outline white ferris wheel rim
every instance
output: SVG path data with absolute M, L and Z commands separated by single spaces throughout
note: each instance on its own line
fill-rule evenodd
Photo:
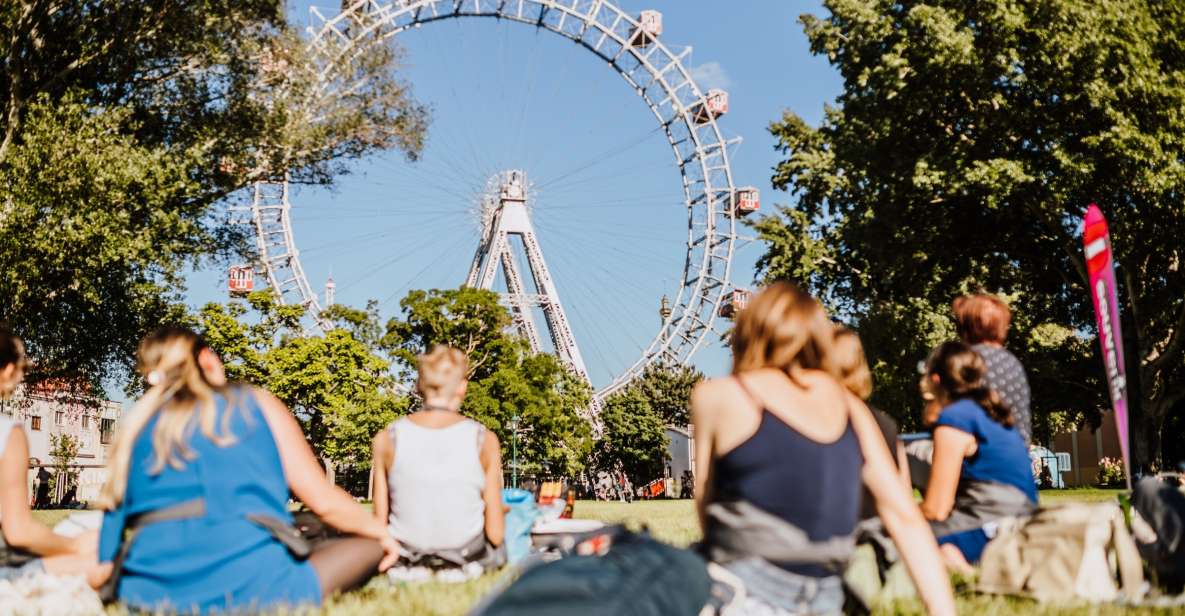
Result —
M 319 25 L 309 25 L 310 42 L 325 67 L 320 74 L 323 92 L 332 96 L 335 75 L 366 49 L 406 30 L 441 20 L 464 17 L 489 17 L 527 24 L 567 37 L 607 62 L 632 88 L 654 114 L 672 148 L 683 182 L 688 232 L 687 253 L 677 293 L 659 330 L 639 359 L 597 392 L 599 398 L 619 389 L 652 363 L 686 364 L 711 336 L 720 334 L 714 327 L 721 304 L 732 287 L 730 279 L 736 240 L 735 187 L 727 150 L 740 139 L 725 140 L 713 113 L 695 115 L 707 99 L 681 61 L 691 49 L 674 55 L 656 35 L 634 43 L 640 20 L 606 0 L 359 0 L 327 19 L 314 7 L 310 12 Z M 269 284 L 280 303 L 303 305 L 314 327 L 326 331 L 332 325 L 320 317 L 321 305 L 305 276 L 292 230 L 287 180 L 256 184 L 251 214 L 260 258 Z

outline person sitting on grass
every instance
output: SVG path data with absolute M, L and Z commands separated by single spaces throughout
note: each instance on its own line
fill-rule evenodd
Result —
M 118 599 L 136 611 L 225 612 L 253 611 L 319 604 L 336 592 L 356 587 L 396 561 L 399 547 L 372 515 L 327 479 L 298 424 L 285 405 L 267 391 L 244 385 L 228 385 L 222 362 L 197 334 L 181 327 L 165 327 L 143 339 L 138 352 L 138 368 L 150 387 L 124 418 L 109 461 L 109 478 L 101 490 L 103 514 L 99 551 L 100 563 L 88 577 L 93 587 L 102 588 L 121 563 L 115 582 Z M 316 544 L 308 555 L 295 543 L 288 501 L 290 492 L 330 525 L 348 536 Z
M 505 518 L 502 501 L 502 470 L 498 437 L 479 423 L 460 414 L 459 410 L 467 389 L 468 361 L 463 351 L 440 344 L 419 357 L 417 388 L 422 402 L 419 410 L 399 419 L 374 437 L 372 498 L 377 518 L 388 524 L 389 534 L 400 542 L 404 550 L 398 564 L 388 572 L 393 579 L 412 581 L 433 577 L 445 581 L 460 581 L 480 575 L 484 570 L 502 565 Z
M 837 325 L 832 350 L 832 364 L 840 383 L 854 395 L 866 402 L 871 395 L 873 387 L 872 377 L 859 336 L 853 330 Z M 898 476 L 906 489 L 912 491 L 905 448 L 898 438 L 898 424 L 887 414 L 876 408 L 868 406 L 893 458 Z M 862 502 L 860 519 L 865 521 L 876 517 L 875 501 L 869 491 L 865 488 Z
M 928 405 L 925 423 L 933 426 L 933 459 L 921 509 L 933 527 L 948 567 L 969 574 L 969 563 L 976 563 L 996 530 L 995 522 L 1003 517 L 1030 515 L 1035 508 L 1038 498 L 1031 471 L 1025 442 L 1015 427 L 1011 410 L 985 382 L 986 367 L 983 358 L 963 342 L 948 342 L 938 347 L 928 359 L 921 385 L 924 397 L 932 397 L 936 404 Z
M 0 415 L 0 580 L 8 580 L 39 573 L 49 573 L 55 575 L 81 575 L 95 563 L 97 533 L 91 532 L 75 538 L 68 538 L 56 534 L 33 518 L 29 505 L 28 480 L 28 440 L 21 425 L 9 417 Z M 9 399 L 23 380 L 26 360 L 23 342 L 9 330 L 0 326 L 0 399 Z
M 696 452 L 696 505 L 704 535 L 703 546 L 718 580 L 736 579 L 744 589 L 744 604 L 736 607 L 738 614 L 840 613 L 845 599 L 840 574 L 853 552 L 862 483 L 871 491 L 883 524 L 895 542 L 930 614 L 955 614 L 953 595 L 933 535 L 894 469 L 893 459 L 869 409 L 837 381 L 831 355 L 835 330 L 818 301 L 790 282 L 778 282 L 761 291 L 738 315 L 732 337 L 733 375 L 700 383 L 693 392 L 691 403 Z

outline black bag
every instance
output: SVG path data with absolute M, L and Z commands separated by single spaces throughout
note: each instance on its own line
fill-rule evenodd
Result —
M 1132 506 L 1156 534 L 1156 540 L 1152 543 L 1137 542 L 1137 547 L 1159 585 L 1167 592 L 1176 594 L 1185 589 L 1185 496 L 1179 487 L 1152 477 L 1145 477 L 1136 484 L 1131 501 Z
M 646 534 L 623 533 L 615 538 L 607 553 L 602 556 L 571 556 L 529 569 L 492 601 L 474 612 L 474 616 L 523 616 L 563 614 L 567 616 L 598 616 L 606 614 L 621 616 L 697 615 L 709 600 L 712 582 L 708 575 L 706 562 L 695 552 L 666 545 L 652 539 Z

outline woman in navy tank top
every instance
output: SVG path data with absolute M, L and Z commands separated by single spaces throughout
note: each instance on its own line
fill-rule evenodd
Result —
M 704 531 L 704 548 L 719 577 L 737 579 L 745 585 L 745 604 L 736 607 L 739 614 L 840 613 L 844 604 L 840 574 L 853 548 L 853 534 L 859 514 L 861 486 L 866 485 L 876 500 L 878 512 L 899 548 L 926 606 L 932 614 L 955 614 L 953 597 L 934 537 L 907 490 L 896 477 L 892 458 L 868 408 L 839 384 L 829 358 L 834 330 L 819 302 L 793 284 L 779 281 L 762 291 L 738 316 L 733 335 L 733 375 L 701 383 L 692 394 L 691 408 L 695 430 L 697 511 Z

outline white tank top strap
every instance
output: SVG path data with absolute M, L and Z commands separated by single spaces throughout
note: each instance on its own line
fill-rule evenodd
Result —
M 0 456 L 2 456 L 7 445 L 12 430 L 20 425 L 18 422 L 9 417 L 4 416 L 0 416 Z

